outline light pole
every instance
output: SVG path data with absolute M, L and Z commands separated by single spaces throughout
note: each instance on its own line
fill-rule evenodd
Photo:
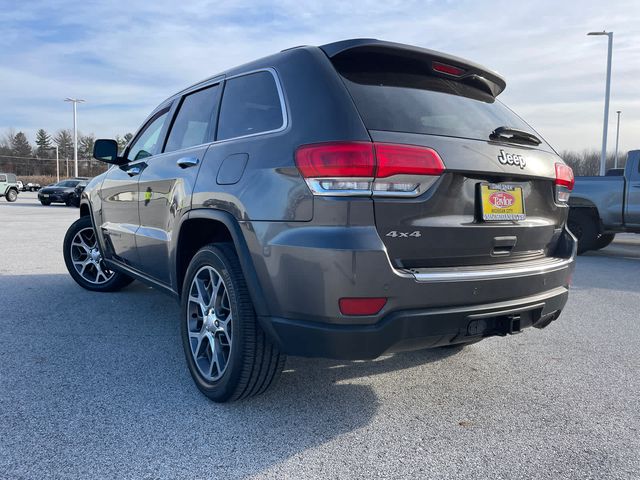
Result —
M 606 35 L 608 36 L 608 45 L 607 68 L 606 86 L 605 93 L 604 118 L 602 148 L 600 170 L 600 176 L 604 176 L 606 167 L 606 156 L 607 136 L 608 118 L 610 94 L 611 67 L 612 55 L 613 32 L 601 31 L 603 32 L 590 32 L 586 35 L 595 35 L 599 36 Z
M 67 98 L 63 101 L 73 103 L 73 130 L 74 152 L 74 176 L 78 178 L 78 157 L 77 153 L 78 149 L 77 138 L 77 103 L 82 103 L 86 101 L 82 99 Z
M 618 168 L 618 150 L 619 140 L 620 122 L 620 118 L 621 112 L 619 109 L 617 112 L 616 110 L 617 118 L 616 140 L 615 152 L 614 161 L 614 168 Z

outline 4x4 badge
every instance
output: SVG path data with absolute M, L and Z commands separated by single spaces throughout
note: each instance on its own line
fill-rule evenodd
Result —
M 522 169 L 524 169 L 526 165 L 526 161 L 522 155 L 516 154 L 507 153 L 503 150 L 500 150 L 500 155 L 498 156 L 498 160 L 501 164 L 506 165 L 511 165 L 518 166 Z

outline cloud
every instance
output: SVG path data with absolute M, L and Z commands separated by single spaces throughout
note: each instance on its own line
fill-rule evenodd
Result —
M 38 127 L 54 130 L 71 125 L 70 106 L 61 100 L 70 95 L 88 100 L 79 107 L 79 129 L 104 137 L 135 130 L 150 111 L 166 97 L 188 85 L 230 67 L 295 45 L 324 43 L 352 37 L 374 37 L 418 45 L 462 56 L 494 68 L 506 77 L 508 86 L 501 99 L 524 117 L 558 149 L 600 148 L 606 50 L 606 38 L 585 36 L 588 31 L 606 28 L 615 31 L 610 138 L 615 135 L 615 110 L 622 109 L 621 148 L 640 148 L 635 140 L 640 132 L 640 106 L 638 95 L 640 29 L 636 28 L 640 4 L 631 0 L 610 1 L 522 2 L 365 1 L 354 3 L 331 1 L 309 3 L 289 0 L 224 2 L 196 1 L 177 3 L 169 0 L 124 2 L 32 1 L 4 6 L 0 0 L 0 129 L 15 127 L 31 135 Z

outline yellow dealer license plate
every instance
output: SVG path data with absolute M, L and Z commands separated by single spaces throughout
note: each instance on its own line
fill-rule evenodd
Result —
M 524 204 L 523 192 L 522 187 L 505 184 L 481 184 L 481 194 L 482 216 L 483 220 L 488 221 L 519 221 L 526 219 Z

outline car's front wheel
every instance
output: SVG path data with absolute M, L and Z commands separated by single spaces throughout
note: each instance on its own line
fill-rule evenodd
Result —
M 132 282 L 132 278 L 122 273 L 111 270 L 104 264 L 90 216 L 83 216 L 70 226 L 64 238 L 63 253 L 66 266 L 73 279 L 82 287 L 88 290 L 104 292 L 117 291 Z
M 7 201 L 10 202 L 15 202 L 17 199 L 17 195 L 18 197 L 17 191 L 13 189 L 11 189 L 7 192 L 6 197 Z
M 283 368 L 285 357 L 269 340 L 257 322 L 255 313 L 234 247 L 230 244 L 209 244 L 199 250 L 192 259 L 186 272 L 181 299 L 181 331 L 184 349 L 189 370 L 198 388 L 208 397 L 217 402 L 233 401 L 262 393 L 273 383 Z

